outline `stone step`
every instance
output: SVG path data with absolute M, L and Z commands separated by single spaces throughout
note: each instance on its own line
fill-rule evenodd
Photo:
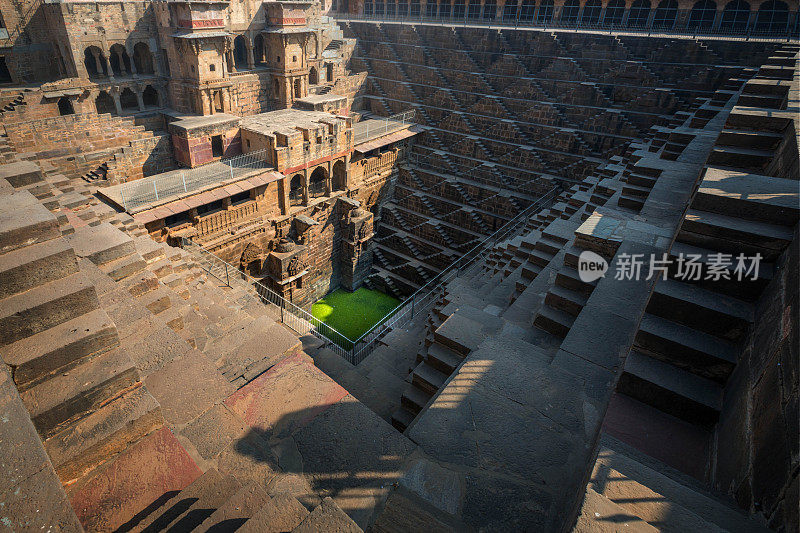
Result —
M 637 350 L 658 359 L 669 363 L 701 376 L 724 384 L 737 363 L 737 350 L 734 344 L 714 336 L 645 312 L 641 320 L 634 344 Z
M 19 191 L 9 194 L 0 196 L 0 255 L 17 249 L 62 237 L 58 222 L 55 216 L 27 191 Z
M 158 286 L 155 290 L 150 291 L 142 295 L 137 300 L 148 309 L 152 313 L 157 315 L 170 308 L 173 304 L 172 299 L 175 298 L 174 293 L 168 289 L 162 286 Z
M 87 258 L 97 265 L 101 265 L 122 257 L 135 253 L 135 248 L 132 238 L 109 223 L 105 222 L 95 226 L 88 226 L 77 228 L 74 233 L 67 238 L 78 256 Z
M 428 347 L 427 356 L 427 362 L 436 369 L 448 375 L 453 373 L 463 359 L 461 355 L 448 348 L 437 343 L 435 343 Z
M 723 169 L 708 168 L 704 177 L 692 202 L 692 209 L 695 210 L 751 220 L 782 226 L 793 227 L 800 218 L 800 194 L 797 181 Z
M 535 242 L 534 248 L 542 251 L 550 255 L 555 255 L 560 252 L 564 245 L 564 243 L 549 238 L 544 235 Z
M 640 199 L 642 201 L 646 200 L 650 193 L 650 189 L 646 187 L 634 185 L 627 183 L 623 185 L 622 191 L 622 195 L 628 197 Z
M 134 238 L 134 244 L 141 257 L 149 264 L 154 263 L 166 257 L 165 251 L 162 245 L 156 242 L 147 236 Z
M 720 384 L 688 372 L 668 363 L 657 360 L 635 350 L 631 350 L 626 360 L 623 374 L 618 385 L 617 391 L 637 399 L 662 411 L 697 425 L 709 427 L 716 423 L 721 409 L 723 388 Z
M 734 146 L 724 146 L 716 145 L 709 154 L 707 163 L 710 165 L 716 165 L 751 170 L 758 172 L 764 170 L 772 160 L 775 153 L 771 150 L 762 150 L 751 148 L 745 148 Z
M 85 475 L 153 431 L 163 426 L 164 421 L 158 403 L 143 386 L 138 386 L 92 412 L 87 416 L 64 428 L 44 441 L 45 448 L 62 482 L 68 484 Z
M 587 297 L 591 294 L 597 284 L 598 279 L 588 283 L 580 279 L 579 273 L 576 269 L 565 266 L 556 273 L 555 284 L 559 286 L 582 294 Z
M 270 503 L 271 498 L 259 483 L 251 483 L 234 494 L 198 526 L 195 531 L 204 532 L 235 531 L 262 508 Z
M 187 532 L 192 531 L 200 525 L 241 488 L 241 484 L 233 477 L 222 474 L 212 467 L 204 473 L 179 493 L 170 498 L 143 520 L 136 525 L 131 531 L 138 532 L 158 532 L 175 531 Z
M 544 268 L 536 264 L 529 262 L 527 262 L 522 265 L 521 273 L 521 277 L 529 281 L 534 280 L 543 269 Z
M 587 487 L 580 513 L 572 533 L 584 533 L 588 532 L 599 533 L 615 533 L 622 531 L 637 533 L 657 533 L 659 530 L 612 501 Z
M 562 338 L 566 337 L 575 320 L 575 317 L 560 310 L 552 308 L 548 305 L 543 305 L 534 318 L 533 325 L 558 337 Z
M 584 306 L 586 305 L 587 299 L 583 294 L 554 284 L 548 291 L 545 297 L 545 303 L 553 308 L 567 313 L 575 317 L 579 315 Z
M 55 239 L 15 250 L 0 256 L 0 300 L 5 298 L 26 291 L 42 284 L 57 280 L 78 271 L 77 261 L 73 250 L 64 239 Z
M 336 503 L 331 497 L 325 497 L 320 505 L 319 505 L 309 514 L 304 519 L 297 527 L 292 530 L 293 533 L 315 533 L 324 531 L 326 532 L 349 533 L 363 533 L 363 531 Z
M 732 341 L 738 340 L 745 334 L 753 316 L 753 307 L 750 303 L 687 283 L 669 279 L 657 281 L 647 308 L 647 312 L 709 334 Z
M 133 254 L 116 259 L 100 265 L 100 269 L 115 281 L 119 281 L 141 272 L 146 268 L 147 264 L 143 258 L 137 252 Z
M 548 266 L 555 254 L 548 253 L 539 249 L 533 249 L 529 254 L 529 261 L 534 264 L 543 268 Z
M 99 307 L 98 299 L 93 285 L 82 272 L 78 272 L 65 277 L 39 286 L 28 291 L 5 299 L 0 307 L 0 331 L 4 332 L 0 340 L 0 346 L 9 344 L 43 331 L 59 324 L 90 312 Z
M 631 195 L 625 192 L 622 192 L 619 197 L 617 202 L 619 206 L 636 211 L 640 211 L 644 204 L 644 200 L 640 197 Z
M 402 405 L 398 409 L 393 412 L 391 418 L 391 425 L 401 432 L 404 432 L 416 417 L 416 414 L 411 411 L 406 407 Z
M 279 493 L 273 497 L 240 528 L 236 529 L 237 533 L 255 533 L 292 531 L 300 525 L 309 514 L 308 510 L 295 498 L 289 493 Z
M 670 270 L 670 276 L 676 279 L 683 279 L 687 282 L 696 284 L 704 288 L 749 301 L 756 301 L 773 277 L 773 265 L 759 260 L 757 270 L 748 271 L 752 265 L 752 258 L 746 258 L 741 273 L 737 273 L 738 259 L 732 255 L 720 258 L 719 252 L 713 251 L 681 242 L 675 241 L 670 250 L 670 257 L 672 264 Z M 697 273 L 690 273 L 689 260 L 698 262 Z M 678 278 L 678 262 L 682 256 L 684 264 L 681 274 L 683 278 Z M 714 275 L 710 267 L 720 272 L 719 276 Z M 723 264 L 729 261 L 729 265 Z
M 726 531 L 739 533 L 752 532 L 767 532 L 766 528 L 711 494 L 665 475 L 667 468 L 651 458 L 647 465 L 630 456 L 624 451 L 611 446 L 605 439 L 600 448 L 591 478 L 589 487 L 618 505 L 628 513 L 639 517 L 663 531 Z
M 447 380 L 448 376 L 436 369 L 424 361 L 417 365 L 412 374 L 412 383 L 423 391 L 433 395 L 442 387 Z
M 58 427 L 66 422 L 79 418 L 138 382 L 139 378 L 137 370 L 125 352 L 117 348 L 92 357 L 83 358 L 77 366 L 54 375 L 49 379 L 23 392 L 21 396 L 40 435 L 45 438 L 56 432 Z
M 91 354 L 112 349 L 120 344 L 115 325 L 103 309 L 98 309 L 64 322 L 53 327 L 0 348 L 0 358 L 13 369 L 14 379 L 19 390 L 24 391 L 49 374 Z
M 416 415 L 424 408 L 431 399 L 431 395 L 419 388 L 409 384 L 405 388 L 401 396 L 401 405 Z
M 781 133 L 762 131 L 735 129 L 723 129 L 720 134 L 717 140 L 717 144 L 725 146 L 732 146 L 746 148 L 748 147 L 760 150 L 774 150 L 780 143 L 783 138 Z

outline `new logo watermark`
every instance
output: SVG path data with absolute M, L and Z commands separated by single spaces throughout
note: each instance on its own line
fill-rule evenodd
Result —
M 684 281 L 694 281 L 707 280 L 711 281 L 730 280 L 743 281 L 749 279 L 758 280 L 761 257 L 758 253 L 752 256 L 719 253 L 703 254 L 682 254 L 672 257 L 665 253 L 660 256 L 653 254 L 648 257 L 643 254 L 629 254 L 623 253 L 615 258 L 615 280 L 634 280 L 660 278 L 665 280 L 669 277 Z M 597 253 L 586 250 L 579 255 L 578 264 L 579 278 L 587 284 L 604 277 L 609 268 L 609 262 Z
M 578 271 L 580 279 L 585 283 L 590 283 L 604 276 L 609 267 L 608 263 L 603 257 L 596 253 L 591 251 L 585 250 L 579 255 L 578 264 Z

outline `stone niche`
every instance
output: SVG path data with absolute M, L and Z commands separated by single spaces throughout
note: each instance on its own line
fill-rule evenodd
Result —
M 342 271 L 342 287 L 350 291 L 354 291 L 361 286 L 371 270 L 373 258 L 372 242 L 374 221 L 372 213 L 360 207 L 359 203 L 343 197 L 341 201 L 346 211 L 344 218 L 341 259 Z
M 305 303 L 307 291 L 304 287 L 303 278 L 308 274 L 307 247 L 303 245 L 299 245 L 284 237 L 277 245 L 273 251 L 268 254 L 265 263 L 267 277 L 271 289 L 284 298 L 301 306 Z

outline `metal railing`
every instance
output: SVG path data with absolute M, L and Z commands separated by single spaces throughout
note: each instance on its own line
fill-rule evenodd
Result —
M 693 18 L 691 10 L 675 10 L 674 17 L 664 21 L 653 18 L 657 9 L 651 9 L 643 22 L 638 19 L 629 19 L 628 9 L 621 18 L 606 17 L 605 10 L 596 17 L 584 16 L 582 11 L 563 16 L 551 8 L 551 12 L 541 15 L 537 12 L 515 14 L 511 16 L 501 15 L 487 17 L 480 13 L 465 12 L 442 15 L 427 14 L 423 12 L 416 14 L 367 14 L 333 13 L 335 19 L 342 22 L 356 22 L 360 21 L 413 23 L 420 22 L 437 25 L 484 26 L 502 28 L 533 28 L 567 30 L 602 31 L 612 33 L 644 34 L 649 36 L 686 37 L 713 36 L 739 40 L 759 39 L 778 40 L 799 40 L 798 11 L 788 11 L 786 24 L 776 26 L 760 24 L 754 13 L 745 27 L 725 25 L 720 11 L 710 23 Z
M 272 167 L 266 163 L 267 149 L 244 154 L 191 169 L 170 172 L 164 175 L 132 181 L 124 184 L 119 191 L 124 210 L 130 210 L 153 202 L 160 201 L 198 190 L 206 186 L 241 177 L 255 169 L 266 169 Z
M 541 197 L 430 280 L 387 314 L 366 332 L 354 341 L 293 303 L 285 299 L 254 278 L 209 252 L 188 238 L 181 237 L 181 247 L 193 253 L 201 268 L 228 286 L 236 286 L 244 288 L 247 294 L 274 309 L 275 318 L 300 335 L 312 335 L 323 341 L 326 347 L 352 364 L 357 366 L 377 345 L 379 340 L 391 329 L 405 325 L 421 312 L 426 311 L 439 296 L 446 285 L 456 277 L 473 272 L 483 258 L 491 252 L 497 244 L 516 235 L 524 227 L 530 216 L 551 204 L 559 193 L 556 186 Z
M 353 125 L 353 144 L 356 145 L 376 137 L 385 135 L 403 129 L 412 124 L 415 116 L 415 110 L 409 110 L 404 112 L 389 116 L 377 119 L 367 119 L 361 122 L 358 122 Z
M 417 290 L 355 341 L 352 350 L 352 360 L 360 362 L 372 351 L 380 338 L 393 328 L 405 325 L 421 312 L 425 311 L 437 300 L 445 286 L 457 277 L 471 273 L 494 248 L 499 243 L 516 235 L 526 224 L 531 215 L 552 204 L 559 191 L 558 186 L 553 188 L 493 233 L 456 260 Z
M 274 312 L 274 317 L 301 336 L 310 334 L 322 340 L 328 348 L 352 363 L 352 341 L 332 327 L 316 318 L 305 310 L 282 297 L 257 280 L 204 249 L 190 239 L 182 237 L 181 244 L 182 248 L 192 253 L 202 268 L 220 281 L 231 287 L 236 286 L 243 288 L 249 296 L 261 302 L 271 308 Z

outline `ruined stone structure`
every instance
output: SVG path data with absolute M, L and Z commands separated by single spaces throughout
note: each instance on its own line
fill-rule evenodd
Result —
M 116 2 L 0 2 L 0 439 L 0 524 L 11 530 L 106 531 L 797 531 L 800 526 L 799 354 L 800 68 L 796 2 L 634 2 L 292 0 L 263 2 L 215 0 Z M 299 313 L 330 290 L 363 286 L 412 299 L 357 352 L 333 345 Z M 604 277 L 586 277 L 589 264 L 608 267 Z

